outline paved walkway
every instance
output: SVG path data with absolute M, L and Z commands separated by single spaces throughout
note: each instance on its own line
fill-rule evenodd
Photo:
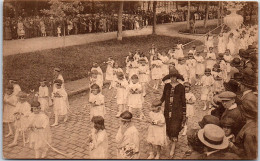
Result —
M 62 37 L 41 37 L 22 40 L 7 40 L 3 41 L 3 56 L 5 56 L 30 52 L 57 48 L 69 46 L 78 45 L 94 42 L 104 41 L 106 40 L 115 39 L 117 35 L 117 32 L 110 32 L 108 33 L 96 33 L 77 35 L 73 35 Z M 200 36 L 187 35 L 179 34 L 177 30 L 183 27 L 186 27 L 186 22 L 175 22 L 177 23 L 159 24 L 158 26 L 157 33 L 158 35 L 162 35 L 178 37 L 189 38 L 194 39 L 199 37 Z M 123 37 L 134 36 L 144 35 L 148 35 L 152 33 L 152 26 L 148 26 L 147 28 L 144 28 L 140 30 L 131 30 L 123 31 Z M 216 23 L 216 20 L 210 20 L 209 23 L 210 24 Z M 198 21 L 197 24 L 198 26 L 203 24 L 203 21 Z

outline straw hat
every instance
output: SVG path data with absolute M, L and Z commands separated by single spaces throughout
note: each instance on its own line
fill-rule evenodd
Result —
M 216 125 L 212 124 L 206 124 L 204 128 L 198 131 L 198 137 L 201 142 L 208 147 L 219 150 L 226 149 L 228 147 L 229 143 L 229 142 L 223 130 L 223 129 Z
M 126 112 L 121 113 L 120 117 L 122 121 L 125 121 L 130 122 L 132 118 L 132 113 L 128 111 L 124 111 Z

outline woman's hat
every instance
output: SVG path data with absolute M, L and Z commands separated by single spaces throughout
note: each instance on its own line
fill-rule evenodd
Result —
M 236 67 L 240 67 L 241 66 L 241 62 L 239 58 L 234 58 L 231 63 L 230 65 Z
M 220 123 L 221 127 L 233 127 L 235 123 L 236 122 L 232 119 L 228 117 L 224 117 L 224 118 L 220 120 Z
M 229 142 L 223 130 L 223 129 L 216 125 L 212 124 L 206 124 L 204 128 L 198 131 L 198 137 L 201 142 L 208 147 L 219 150 L 226 149 L 228 147 L 229 143 Z
M 60 86 L 62 85 L 62 80 L 61 79 L 57 79 L 53 82 L 57 85 L 61 85 Z
M 211 115 L 205 115 L 202 120 L 198 122 L 199 125 L 202 129 L 205 125 L 210 124 L 218 125 L 219 127 L 220 123 L 219 118 L 215 116 Z
M 126 112 L 121 113 L 120 117 L 122 121 L 125 121 L 130 122 L 132 118 L 132 113 L 128 111 L 124 111 Z
M 156 106 L 161 106 L 162 104 L 161 100 L 157 99 L 152 102 L 152 106 L 158 107 Z
M 177 73 L 172 73 L 174 74 L 169 74 L 168 78 L 169 76 L 169 79 L 173 77 L 177 77 L 176 78 L 181 80 L 184 81 L 183 75 L 182 77 L 181 75 Z

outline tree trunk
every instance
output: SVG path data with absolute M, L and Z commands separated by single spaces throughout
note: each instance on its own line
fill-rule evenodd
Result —
M 121 42 L 122 38 L 122 21 L 123 7 L 123 1 L 118 2 L 121 4 L 119 4 L 118 17 L 118 27 L 117 40 L 120 40 Z
M 204 24 L 204 28 L 208 27 L 207 26 L 208 19 L 209 11 L 209 1 L 207 1 L 205 11 L 205 15 Z
M 148 11 L 150 11 L 150 3 L 152 2 L 148 1 Z
M 218 4 L 218 13 L 217 18 L 218 16 L 218 21 L 217 25 L 219 26 L 221 23 L 221 1 L 219 1 Z
M 155 35 L 156 35 L 156 13 L 157 1 L 154 1 L 153 4 L 153 29 L 152 34 Z
M 190 30 L 190 1 L 188 1 L 188 8 L 187 21 L 187 30 Z

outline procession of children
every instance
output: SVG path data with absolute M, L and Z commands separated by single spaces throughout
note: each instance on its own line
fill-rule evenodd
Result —
M 172 98 L 182 101 L 179 112 L 184 115 L 180 119 L 180 125 L 174 127 L 175 132 L 183 130 L 182 136 L 186 136 L 188 132 L 192 128 L 189 121 L 196 115 L 195 111 L 200 110 L 206 111 L 208 109 L 212 110 L 214 97 L 225 91 L 224 85 L 235 79 L 237 74 L 241 71 L 239 67 L 243 66 L 242 69 L 249 68 L 256 74 L 256 60 L 251 60 L 248 55 L 255 51 L 258 40 L 256 34 L 255 26 L 243 27 L 236 31 L 238 36 L 234 37 L 234 31 L 224 31 L 228 37 L 224 37 L 222 32 L 218 37 L 218 46 L 216 49 L 213 45 L 214 38 L 210 32 L 205 38 L 205 51 L 197 51 L 195 45 L 187 52 L 183 52 L 186 46 L 179 41 L 176 46 L 167 51 L 157 49 L 155 44 L 150 45 L 153 46 L 145 51 L 130 51 L 127 57 L 124 65 L 111 57 L 108 58 L 106 70 L 104 74 L 98 63 L 94 62 L 90 71 L 89 98 L 88 97 L 90 116 L 90 120 L 93 124 L 93 128 L 86 139 L 84 143 L 89 145 L 89 153 L 90 159 L 107 159 L 109 146 L 108 143 L 109 137 L 106 130 L 105 124 L 108 107 L 105 103 L 107 96 L 103 93 L 105 81 L 109 83 L 107 90 L 116 93 L 114 98 L 118 108 L 116 112 L 115 119 L 120 118 L 121 124 L 115 137 L 117 144 L 117 155 L 118 159 L 139 159 L 140 155 L 140 141 L 139 132 L 132 121 L 132 119 L 137 119 L 149 123 L 146 140 L 149 146 L 148 159 L 160 159 L 162 149 L 170 146 L 170 157 L 173 158 L 178 137 L 172 136 L 169 123 L 169 119 L 174 119 L 174 115 L 170 109 L 166 116 L 165 109 L 162 105 L 163 101 L 169 98 L 170 106 L 174 112 L 176 103 Z M 3 122 L 8 125 L 8 134 L 4 137 L 9 137 L 14 135 L 14 141 L 7 146 L 12 147 L 18 144 L 18 138 L 21 133 L 25 145 L 29 142 L 29 146 L 35 150 L 35 158 L 45 158 L 52 140 L 51 127 L 60 126 L 59 117 L 62 117 L 65 124 L 68 120 L 68 114 L 70 110 L 68 95 L 65 89 L 64 82 L 60 68 L 54 68 L 54 79 L 52 83 L 52 89 L 48 87 L 47 79 L 43 78 L 39 81 L 39 91 L 29 101 L 27 93 L 22 92 L 17 82 L 19 80 L 11 79 L 4 95 L 4 105 Z M 156 97 L 150 104 L 148 115 L 144 111 L 147 95 L 152 92 L 158 93 L 164 91 L 161 99 Z M 195 86 L 201 90 L 200 97 L 197 97 L 192 93 Z M 195 101 L 203 101 L 203 107 L 194 107 Z M 167 84 L 171 84 L 169 95 L 165 92 Z M 54 114 L 54 123 L 50 125 L 49 118 Z M 248 43 L 236 47 L 233 42 Z M 176 96 L 175 90 L 181 90 Z M 246 36 L 248 40 L 244 40 Z

